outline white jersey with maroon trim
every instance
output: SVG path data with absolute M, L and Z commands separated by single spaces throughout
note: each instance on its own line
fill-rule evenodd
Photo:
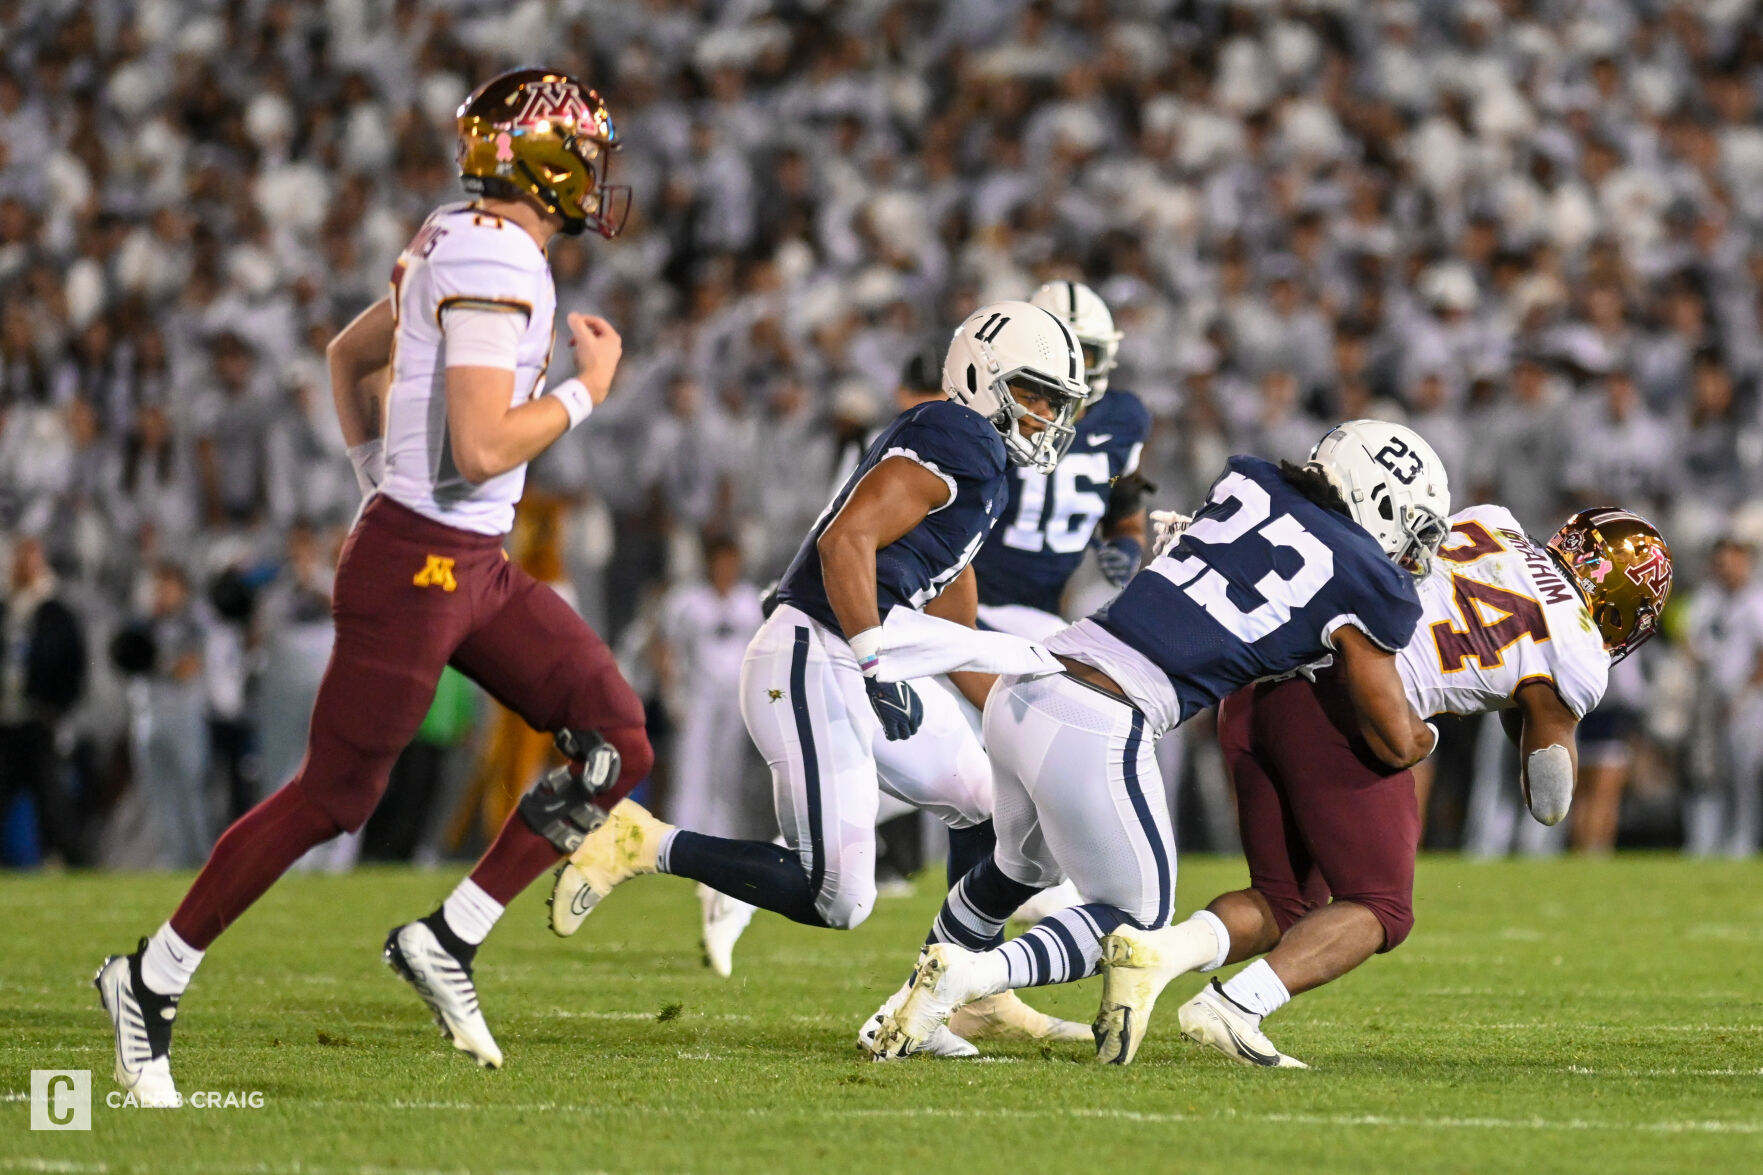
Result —
M 401 254 L 393 270 L 391 295 L 396 327 L 385 431 L 386 476 L 379 491 L 433 520 L 464 530 L 500 535 L 512 529 L 515 505 L 524 493 L 525 465 L 474 485 L 454 467 L 447 426 L 445 386 L 444 320 L 450 308 L 507 311 L 525 323 L 517 349 L 513 406 L 540 394 L 553 342 L 555 290 L 545 255 L 524 228 L 461 203 L 436 209 Z
M 1582 718 L 1603 697 L 1611 659 L 1584 603 L 1556 566 L 1545 547 L 1530 541 L 1508 509 L 1484 504 L 1453 514 L 1451 531 L 1431 571 L 1418 586 L 1424 614 L 1410 643 L 1398 654 L 1398 668 L 1411 703 L 1424 717 L 1444 713 L 1472 714 L 1508 708 L 1521 685 L 1532 680 L 1549 680 L 1575 718 Z

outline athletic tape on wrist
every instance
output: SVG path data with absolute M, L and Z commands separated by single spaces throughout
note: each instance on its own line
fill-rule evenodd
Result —
M 882 630 L 879 625 L 865 630 L 849 638 L 847 642 L 857 660 L 860 671 L 866 676 L 874 676 L 879 666 L 879 659 L 882 643 Z

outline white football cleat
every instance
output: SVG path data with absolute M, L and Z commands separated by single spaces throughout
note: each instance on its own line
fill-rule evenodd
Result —
M 1092 1029 L 1099 1063 L 1130 1064 L 1143 1041 L 1156 1000 L 1171 980 L 1212 960 L 1217 945 L 1210 929 L 1194 919 L 1153 931 L 1123 925 L 1103 939 L 1101 959 L 1103 986 L 1099 1010 Z M 1206 941 L 1197 945 L 1194 939 L 1204 934 Z
M 1178 1022 L 1184 1035 L 1195 1042 L 1212 1049 L 1237 1062 L 1254 1066 L 1306 1069 L 1306 1064 L 1280 1052 L 1261 1031 L 1256 1018 L 1229 999 L 1215 979 L 1178 1010 Z
M 860 1028 L 857 1039 L 859 1047 L 877 1061 L 890 1059 L 880 1053 L 878 1042 L 883 1022 L 896 1011 L 910 993 L 911 988 L 909 983 L 893 994 Z M 972 1057 L 979 1054 L 978 1048 L 955 1033 L 946 1025 L 932 1033 L 918 1049 L 919 1054 L 948 1058 Z
M 501 1068 L 504 1059 L 482 1016 L 469 964 L 447 951 L 429 927 L 419 920 L 393 929 L 389 934 L 383 952 L 384 961 L 415 990 L 432 1011 L 438 1024 L 457 1049 L 468 1053 L 482 1066 L 493 1069 Z
M 1092 1028 L 1081 1023 L 1062 1019 L 1038 1011 L 1021 1000 L 1013 990 L 976 999 L 955 1011 L 948 1022 L 947 1030 L 966 1040 L 1088 1042 L 1092 1040 Z
M 876 1042 L 876 1053 L 881 1058 L 892 1059 L 909 1055 L 920 1050 L 938 1028 L 945 1027 L 953 1011 L 975 999 L 997 993 L 982 977 L 980 962 L 983 955 L 949 943 L 934 943 L 922 951 L 910 981 L 908 995 L 895 1012 L 884 1017 Z
M 619 884 L 635 876 L 656 872 L 661 841 L 674 828 L 655 817 L 642 807 L 627 798 L 613 808 L 602 825 L 587 836 L 565 864 L 557 872 L 549 904 L 549 926 L 559 936 L 573 935 L 591 911 Z
M 163 996 L 148 989 L 141 977 L 141 958 L 148 941 L 143 938 L 134 954 L 109 956 L 92 980 L 114 1025 L 114 1079 L 141 1107 L 178 1108 L 182 1103 L 168 1064 L 171 1035 L 180 996 Z
M 702 914 L 701 942 L 705 965 L 725 979 L 732 974 L 732 950 L 753 917 L 756 909 L 753 905 L 728 896 L 704 884 L 699 884 L 697 888 Z

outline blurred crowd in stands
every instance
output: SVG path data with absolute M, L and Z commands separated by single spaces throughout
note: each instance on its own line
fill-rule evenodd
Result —
M 1406 418 L 1450 467 L 1455 503 L 1500 502 L 1540 537 L 1584 504 L 1615 503 L 1652 516 L 1674 545 L 1679 576 L 1667 635 L 1622 665 L 1584 734 L 1576 848 L 1642 843 L 1737 855 L 1757 849 L 1763 746 L 1763 590 L 1753 553 L 1763 537 L 1763 22 L 1752 0 L 850 0 L 0 0 L 0 809 L 8 861 L 195 864 L 225 820 L 292 774 L 329 638 L 327 585 L 358 498 L 331 407 L 322 347 L 339 326 L 386 291 L 391 261 L 430 207 L 462 197 L 451 161 L 454 110 L 472 86 L 513 63 L 555 63 L 603 91 L 624 143 L 613 177 L 634 187 L 635 211 L 620 240 L 561 240 L 551 251 L 561 308 L 602 312 L 624 332 L 624 365 L 611 402 L 534 466 L 519 544 L 615 644 L 663 723 L 689 707 L 676 603 L 704 573 L 704 538 L 734 540 L 748 589 L 777 573 L 822 506 L 841 456 L 890 413 L 902 362 L 977 306 L 1064 276 L 1091 282 L 1126 333 L 1114 386 L 1136 390 L 1156 417 L 1145 465 L 1161 506 L 1190 507 L 1232 451 L 1301 459 L 1329 421 L 1367 415 Z M 524 788 L 490 752 L 492 721 L 464 686 L 446 685 L 391 812 L 357 849 L 397 857 L 469 841 L 471 822 L 443 811 Z M 1450 731 L 1430 803 L 1429 844 L 1487 853 L 1559 847 L 1560 837 L 1515 818 L 1515 769 L 1478 725 Z M 1185 780 L 1183 846 L 1230 847 L 1216 764 L 1199 729 L 1172 739 Z M 1074 610 L 1097 601 L 1093 576 L 1074 591 Z

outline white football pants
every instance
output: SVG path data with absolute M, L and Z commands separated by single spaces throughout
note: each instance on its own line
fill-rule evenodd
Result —
M 951 827 L 964 828 L 983 822 L 991 815 L 991 774 L 986 755 L 949 686 L 932 678 L 910 682 L 924 706 L 924 723 L 910 739 L 890 742 L 884 736 L 868 700 L 856 661 L 843 637 L 790 605 L 780 605 L 752 639 L 742 666 L 740 702 L 747 729 L 772 773 L 775 808 L 785 844 L 797 853 L 810 878 L 819 879 L 815 907 L 830 926 L 847 929 L 864 921 L 874 904 L 875 823 L 882 792 L 931 813 Z
M 1144 927 L 1166 925 L 1173 911 L 1176 858 L 1171 819 L 1147 724 L 1138 709 L 1061 673 L 1028 679 L 1005 676 L 993 690 L 984 714 L 984 738 L 992 761 L 997 864 L 1012 880 L 1046 888 L 1072 879 L 1087 902 L 1113 906 Z

